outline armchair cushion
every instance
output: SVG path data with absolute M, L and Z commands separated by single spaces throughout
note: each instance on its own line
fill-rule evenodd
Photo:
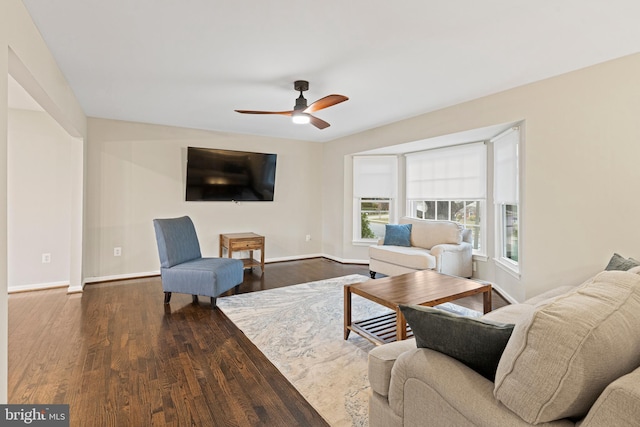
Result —
M 237 259 L 221 258 L 199 258 L 199 259 L 188 261 L 170 268 L 162 268 L 162 274 L 163 286 L 165 291 L 213 297 L 225 292 L 243 281 L 243 268 L 242 261 Z
M 429 307 L 413 305 L 409 306 L 401 305 L 400 307 L 415 336 L 417 347 L 431 349 L 455 358 L 493 382 L 498 363 L 515 325 L 494 322 L 462 316 L 442 310 Z
M 384 245 L 390 245 L 407 247 L 411 247 L 411 234 L 412 224 L 385 224 L 385 232 Z

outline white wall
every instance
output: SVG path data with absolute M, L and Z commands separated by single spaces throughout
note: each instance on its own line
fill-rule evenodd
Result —
M 603 268 L 614 251 L 628 257 L 640 258 L 640 228 L 636 226 L 640 213 L 640 199 L 635 196 L 635 184 L 640 181 L 640 169 L 636 166 L 640 153 L 640 78 L 640 53 L 507 91 L 329 142 L 324 145 L 323 230 L 324 251 L 343 258 L 367 259 L 366 248 L 351 245 L 351 192 L 343 173 L 346 155 L 371 149 L 525 119 L 525 138 L 523 198 L 520 226 L 522 243 L 521 262 L 522 275 L 519 281 L 493 265 L 492 261 L 478 263 L 478 276 L 493 281 L 515 298 L 521 300 L 560 285 L 579 283 Z
M 87 219 L 88 230 L 86 275 L 90 278 L 107 278 L 159 271 L 159 262 L 152 223 L 153 218 L 188 215 L 192 217 L 198 233 L 203 255 L 218 256 L 219 235 L 223 233 L 251 231 L 266 236 L 265 257 L 270 261 L 317 255 L 321 254 L 321 174 L 322 145 L 317 143 L 195 130 L 172 127 L 90 118 L 88 123 L 89 133 L 88 166 Z M 278 154 L 274 202 L 185 202 L 185 182 L 186 150 L 188 146 L 272 153 Z M 122 247 L 122 257 L 113 257 L 113 247 Z M 313 239 L 308 242 L 304 239 L 309 233 Z
M 57 285 L 68 285 L 70 277 L 71 224 L 72 200 L 71 196 L 73 161 L 71 148 L 76 142 L 45 112 L 21 110 L 9 110 L 8 133 L 8 269 L 8 290 L 12 291 Z M 51 253 L 51 263 L 43 264 L 41 258 L 43 253 Z

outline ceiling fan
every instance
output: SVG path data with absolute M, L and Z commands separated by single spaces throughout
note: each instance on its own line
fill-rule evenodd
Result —
M 303 97 L 303 92 L 308 90 L 309 86 L 308 81 L 299 80 L 294 82 L 294 90 L 299 91 L 301 95 L 296 99 L 296 103 L 292 110 L 288 111 L 265 111 L 243 110 L 234 110 L 239 113 L 250 114 L 276 114 L 280 115 L 291 116 L 294 123 L 301 124 L 310 123 L 318 129 L 324 129 L 330 126 L 329 123 L 310 114 L 345 101 L 349 99 L 348 97 L 336 94 L 329 95 L 318 100 L 307 106 L 307 100 Z

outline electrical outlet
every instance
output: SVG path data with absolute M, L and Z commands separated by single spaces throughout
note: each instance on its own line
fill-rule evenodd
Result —
M 122 252 L 122 251 L 121 247 L 114 247 L 113 252 L 114 256 L 118 257 L 121 256 Z
M 43 253 L 42 256 L 42 263 L 51 263 L 51 254 L 49 253 Z
M 306 235 L 306 240 L 307 242 L 311 241 L 311 235 L 307 234 L 309 235 Z

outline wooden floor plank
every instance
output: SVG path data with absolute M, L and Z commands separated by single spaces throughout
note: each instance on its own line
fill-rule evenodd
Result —
M 234 426 L 290 425 L 327 426 L 325 421 L 241 331 L 219 310 L 211 310 L 209 298 L 201 298 L 199 304 L 192 304 L 190 295 L 173 294 L 170 306 L 164 306 L 160 277 L 152 277 L 87 285 L 83 293 L 67 295 L 65 288 L 9 295 L 9 370 L 8 389 L 9 403 L 22 404 L 70 404 L 71 426 L 99 425 L 110 426 L 168 426 L 191 425 Z M 246 272 L 240 293 L 274 288 L 352 274 L 368 275 L 367 266 L 342 264 L 322 258 L 269 264 L 261 276 L 259 268 Z M 459 300 L 470 308 L 482 310 L 482 297 Z M 507 303 L 494 293 L 494 306 Z

